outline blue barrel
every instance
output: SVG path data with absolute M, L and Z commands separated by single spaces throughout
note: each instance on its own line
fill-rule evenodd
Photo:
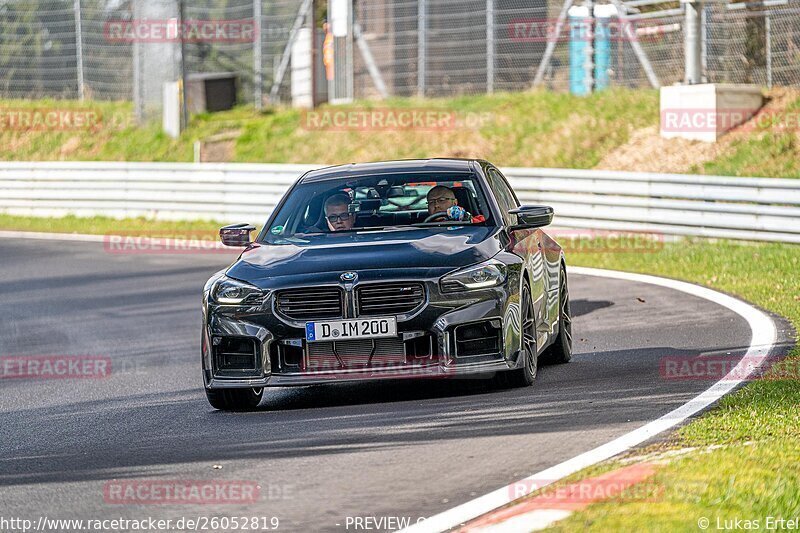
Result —
M 569 16 L 569 23 L 570 32 L 569 47 L 570 83 L 570 92 L 575 95 L 584 96 L 589 94 L 591 90 L 587 86 L 584 69 L 586 60 L 587 49 L 590 45 L 588 38 L 588 19 L 583 16 Z
M 610 83 L 609 74 L 611 55 L 611 39 L 610 18 L 606 17 L 595 18 L 594 51 L 594 70 L 595 90 L 600 90 L 607 89 Z

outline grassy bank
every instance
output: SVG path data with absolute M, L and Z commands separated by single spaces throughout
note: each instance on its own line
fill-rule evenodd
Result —
M 666 490 L 654 501 L 621 498 L 592 506 L 555 525 L 557 531 L 596 530 L 697 531 L 701 518 L 708 518 L 712 529 L 716 529 L 717 520 L 760 519 L 763 530 L 767 516 L 790 518 L 800 516 L 800 472 L 796 467 L 800 460 L 800 382 L 796 379 L 764 379 L 752 383 L 722 400 L 716 408 L 677 431 L 667 442 L 638 452 L 641 456 L 658 451 L 695 448 L 689 452 L 672 459 L 661 468 L 654 481 Z M 667 245 L 661 252 L 634 254 L 575 254 L 569 258 L 572 264 L 653 274 L 682 279 L 737 295 L 763 308 L 788 318 L 797 329 L 800 324 L 800 246 L 776 244 L 688 241 Z M 795 348 L 784 363 L 775 369 L 797 377 L 800 366 L 800 350 Z M 612 468 L 613 463 L 600 469 Z
M 193 116 L 189 128 L 179 140 L 173 140 L 162 133 L 157 123 L 137 128 L 132 122 L 132 106 L 128 103 L 85 103 L 54 101 L 0 101 L 0 110 L 94 109 L 100 117 L 97 130 L 51 130 L 23 131 L 0 127 L 0 160 L 17 160 L 192 161 L 195 141 L 202 141 L 206 158 L 237 162 L 331 163 L 425 157 L 483 157 L 507 166 L 545 166 L 587 168 L 594 166 L 605 152 L 625 143 L 634 129 L 657 123 L 659 98 L 655 91 L 633 91 L 621 89 L 596 94 L 587 98 L 543 91 L 524 93 L 468 96 L 452 99 L 393 99 L 382 102 L 361 102 L 345 106 L 324 106 L 321 111 L 360 111 L 368 108 L 433 110 L 451 113 L 454 118 L 451 126 L 391 131 L 387 128 L 335 131 L 317 129 L 304 113 L 294 109 L 268 109 L 261 113 L 245 106 L 228 112 Z
M 189 129 L 177 141 L 163 134 L 158 120 L 140 127 L 134 123 L 132 103 L 98 102 L 0 100 L 0 160 L 59 160 L 188 162 L 194 159 L 195 142 L 201 142 L 203 161 L 336 164 L 344 162 L 433 157 L 483 157 L 503 166 L 528 166 L 593 168 L 617 148 L 623 147 L 640 131 L 651 131 L 655 139 L 660 115 L 657 91 L 616 89 L 583 97 L 545 91 L 469 96 L 447 99 L 394 98 L 381 102 L 361 102 L 340 106 L 323 106 L 316 113 L 342 112 L 346 117 L 365 110 L 378 110 L 384 119 L 401 110 L 444 111 L 453 119 L 444 127 L 393 129 L 389 127 L 321 128 L 305 112 L 286 108 L 271 108 L 260 112 L 245 106 L 221 113 L 193 115 Z M 710 152 L 704 144 L 685 141 L 668 159 L 701 160 L 678 171 L 737 176 L 800 177 L 800 142 L 794 117 L 800 112 L 800 98 L 796 91 L 778 90 L 766 113 L 773 119 L 760 121 L 728 136 Z M 94 113 L 97 128 L 22 128 L 9 125 L 14 112 L 59 110 Z M 649 170 L 659 171 L 660 143 L 647 142 L 628 146 L 636 154 L 646 154 Z M 706 155 L 699 158 L 688 153 L 699 151 Z M 670 163 L 662 161 L 663 170 L 671 170 Z
M 764 111 L 763 118 L 753 121 L 753 129 L 745 136 L 738 135 L 726 151 L 713 160 L 695 168 L 694 171 L 709 174 L 737 176 L 756 176 L 800 178 L 800 120 L 800 99 L 785 96 L 786 104 L 779 106 L 782 111 Z

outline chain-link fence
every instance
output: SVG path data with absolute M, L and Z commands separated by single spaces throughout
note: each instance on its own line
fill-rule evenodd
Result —
M 576 77 L 585 76 L 598 87 L 618 85 L 640 87 L 670 84 L 684 80 L 684 14 L 679 0 L 605 0 L 600 4 L 577 0 L 566 3 L 558 0 L 353 0 L 350 25 L 356 43 L 349 49 L 350 81 L 346 84 L 352 98 L 419 95 L 429 97 L 525 90 L 538 84 L 556 90 L 573 90 Z M 182 0 L 0 0 L 0 98 L 81 98 L 135 101 L 143 116 L 160 110 L 163 83 L 181 79 L 181 59 L 188 75 L 225 73 L 237 75 L 239 101 L 258 104 L 272 98 L 286 103 L 290 98 L 289 52 L 300 27 L 314 25 L 317 29 L 313 43 L 318 63 L 322 64 L 323 24 L 329 0 L 202 0 L 181 4 Z M 800 0 L 768 0 L 738 3 L 732 0 L 707 3 L 702 13 L 703 77 L 710 82 L 747 82 L 765 85 L 800 85 Z M 192 25 L 211 25 L 210 33 L 191 36 Z M 587 68 L 584 57 L 588 48 L 593 65 Z M 586 19 L 591 7 L 596 18 Z M 608 33 L 600 43 L 596 35 Z M 337 44 L 337 53 L 348 48 Z M 184 35 L 182 47 L 177 35 Z M 326 83 L 323 69 L 320 83 Z
M 712 4 L 706 11 L 707 42 L 707 75 L 710 80 L 722 82 L 791 86 L 800 85 L 800 2 L 795 1 L 775 2 L 723 4 Z

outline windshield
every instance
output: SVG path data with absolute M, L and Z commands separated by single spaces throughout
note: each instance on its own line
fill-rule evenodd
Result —
M 395 228 L 466 225 L 486 225 L 490 214 L 486 198 L 474 174 L 457 173 L 404 173 L 398 174 L 335 179 L 300 183 L 292 191 L 269 226 L 262 234 L 260 242 L 275 244 L 288 243 L 314 236 Z

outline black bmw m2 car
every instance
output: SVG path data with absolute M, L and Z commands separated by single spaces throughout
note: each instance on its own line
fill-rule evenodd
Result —
M 562 248 L 541 229 L 552 221 L 553 209 L 545 206 L 521 206 L 503 174 L 494 165 L 482 160 L 435 159 L 346 165 L 311 171 L 301 177 L 284 196 L 255 240 L 250 239 L 255 227 L 243 224 L 224 227 L 220 232 L 224 245 L 245 247 L 236 263 L 213 276 L 204 287 L 202 365 L 207 398 L 213 407 L 230 411 L 257 407 L 266 387 L 377 379 L 487 377 L 507 387 L 532 385 L 540 360 L 563 364 L 571 359 L 572 333 L 565 260 Z

